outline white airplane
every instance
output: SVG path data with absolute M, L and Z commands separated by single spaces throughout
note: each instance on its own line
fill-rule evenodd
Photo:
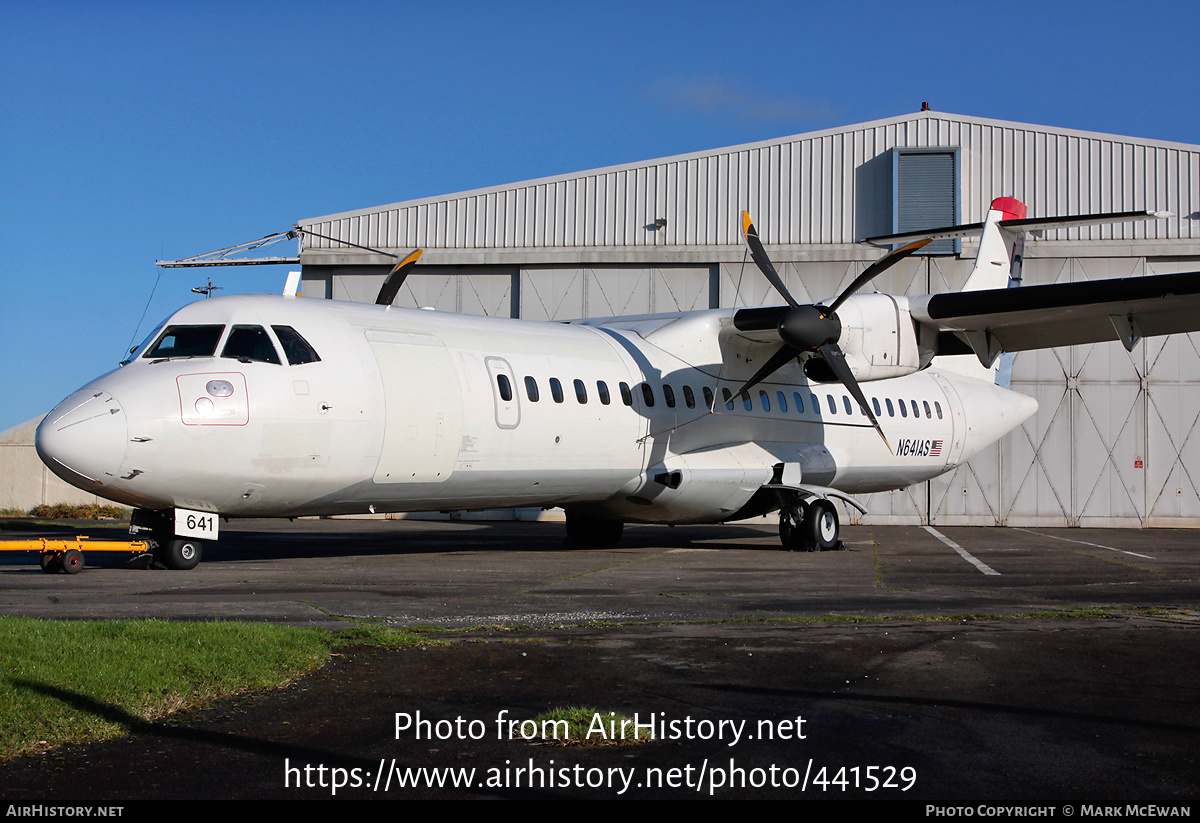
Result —
M 753 258 L 788 305 L 547 323 L 404 309 L 390 306 L 419 250 L 395 267 L 375 306 L 297 297 L 293 280 L 284 295 L 227 296 L 197 301 L 174 313 L 119 367 L 65 398 L 42 422 L 35 437 L 40 457 L 57 475 L 80 488 L 134 508 L 132 532 L 152 537 L 157 558 L 169 568 L 192 568 L 222 518 L 562 506 L 570 545 L 600 547 L 617 543 L 625 523 L 720 523 L 780 510 L 780 540 L 787 549 L 827 549 L 838 545 L 839 525 L 832 497 L 862 509 L 849 495 L 901 488 L 950 471 L 1034 414 L 1036 401 L 996 385 L 996 357 L 1002 352 L 1116 339 L 1131 349 L 1140 337 L 1200 329 L 1200 273 L 1014 288 L 1025 231 L 1162 216 L 1151 212 L 1030 220 L 1018 200 L 998 198 L 981 224 L 869 240 L 879 244 L 908 243 L 882 257 L 829 304 L 798 304 L 775 272 L 747 214 L 742 227 Z M 857 293 L 872 278 L 930 240 L 982 232 L 977 262 L 962 292 L 919 296 Z

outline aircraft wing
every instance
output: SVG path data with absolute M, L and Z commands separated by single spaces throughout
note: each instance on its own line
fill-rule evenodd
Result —
M 913 320 L 955 334 L 984 358 L 981 345 L 992 352 L 1011 352 L 1120 339 L 1129 350 L 1142 337 L 1200 330 L 1200 272 L 928 295 L 909 298 Z

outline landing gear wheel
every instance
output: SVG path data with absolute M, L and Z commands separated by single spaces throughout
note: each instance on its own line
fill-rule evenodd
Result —
M 795 514 L 781 510 L 779 518 L 779 534 L 782 547 L 785 551 L 811 551 L 804 543 L 801 525 L 803 517 L 803 511 Z
M 564 545 L 570 548 L 582 548 L 599 549 L 615 547 L 622 537 L 624 522 L 617 520 L 606 520 L 583 515 L 568 513 L 566 519 L 566 538 Z
M 174 570 L 189 570 L 195 567 L 200 561 L 202 553 L 202 544 L 199 540 L 175 538 L 164 541 L 155 551 L 155 558 L 167 568 Z
M 824 500 L 815 500 L 806 507 L 805 517 L 802 527 L 805 542 L 810 546 L 809 551 L 827 551 L 837 548 L 839 541 L 839 524 L 836 509 L 832 504 Z
M 69 549 L 62 554 L 60 564 L 63 571 L 71 575 L 76 574 L 81 571 L 84 565 L 84 558 L 81 552 L 75 549 Z

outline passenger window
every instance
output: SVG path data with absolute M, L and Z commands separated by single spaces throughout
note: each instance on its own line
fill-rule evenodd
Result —
M 628 384 L 624 382 L 619 382 L 619 389 L 623 404 L 632 407 L 633 402 L 631 389 Z
M 814 415 L 819 417 L 821 413 L 821 408 L 817 397 L 814 393 L 810 395 L 811 407 L 813 411 Z
M 597 381 L 598 397 L 603 405 L 609 405 L 611 400 L 608 388 L 605 381 Z
M 695 407 L 695 398 L 692 390 L 690 386 L 684 385 L 683 390 L 684 398 L 686 406 L 690 409 Z
M 830 414 L 836 414 L 837 410 L 835 401 L 832 395 L 827 395 L 827 404 Z
M 939 420 L 943 419 L 942 408 L 941 410 L 940 402 L 935 401 L 934 405 L 937 416 Z
M 886 398 L 885 402 L 889 418 L 895 416 L 893 404 L 891 398 Z
M 731 392 L 727 387 L 722 390 L 723 397 L 726 402 L 726 408 L 730 411 L 734 410 L 734 404 L 732 398 Z
M 847 415 L 853 415 L 853 410 L 849 396 L 843 396 L 843 404 L 845 411 Z
M 647 408 L 653 407 L 655 402 L 652 389 L 647 383 L 643 383 L 641 386 L 644 402 Z
M 507 375 L 501 374 L 497 374 L 497 382 L 500 395 L 505 402 L 511 401 L 513 397 L 512 387 Z
M 902 418 L 908 418 L 906 402 L 902 400 L 898 400 L 897 403 L 898 404 L 900 413 Z
M 663 389 L 664 398 L 667 406 L 670 408 L 674 408 L 676 404 L 675 396 L 672 388 L 670 385 L 664 384 Z
M 222 352 L 222 358 L 235 358 L 242 362 L 264 362 L 274 364 L 282 364 L 277 353 L 264 328 L 258 326 L 234 325 Z
M 158 359 L 178 357 L 212 357 L 225 327 L 221 325 L 198 325 L 196 326 L 169 326 L 155 344 L 142 357 L 149 359 Z
M 275 325 L 272 328 L 282 347 L 289 365 L 299 365 L 314 362 L 319 362 L 321 358 L 302 336 L 291 327 Z
M 751 397 L 747 391 L 743 398 L 743 406 L 746 411 L 753 411 L 753 406 Z
M 930 406 L 927 400 L 926 401 L 922 401 L 925 413 L 926 419 L 931 419 L 932 417 Z
M 759 394 L 761 407 L 764 412 L 770 412 L 770 404 L 769 397 L 766 391 L 760 390 Z
M 881 406 L 877 397 L 872 397 L 872 403 L 876 417 L 882 416 Z
M 778 406 L 781 413 L 786 413 L 788 409 L 786 400 L 785 395 L 782 391 L 778 391 L 777 396 Z
M 912 416 L 915 418 L 919 418 L 919 411 L 917 403 L 915 400 L 910 400 L 912 412 Z
M 712 409 L 714 405 L 714 396 L 712 390 L 706 386 L 702 388 L 705 405 L 705 408 Z
M 556 378 L 550 378 L 549 381 L 553 399 L 555 403 L 563 403 L 564 399 L 563 391 L 560 381 Z
M 804 404 L 801 396 L 798 392 L 794 392 L 793 397 L 796 414 L 804 414 Z
M 539 390 L 535 379 L 531 376 L 526 376 L 524 380 L 528 399 L 532 402 L 538 402 L 540 395 Z
M 587 396 L 586 387 L 583 381 L 579 379 L 575 379 L 573 382 L 577 399 L 580 404 L 587 404 Z

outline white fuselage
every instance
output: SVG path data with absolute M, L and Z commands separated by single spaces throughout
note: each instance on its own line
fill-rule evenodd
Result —
M 909 376 L 861 384 L 893 448 L 889 449 L 840 384 L 812 384 L 792 365 L 751 390 L 750 402 L 725 400 L 757 367 L 755 343 L 731 348 L 725 334 L 731 311 L 686 313 L 638 323 L 592 325 L 530 322 L 277 296 L 249 295 L 198 301 L 175 313 L 166 326 L 221 325 L 220 341 L 209 355 L 153 358 L 144 348 L 126 365 L 93 381 L 57 406 L 38 429 L 38 451 L 49 466 L 67 481 L 121 503 L 149 509 L 182 508 L 238 517 L 567 505 L 626 520 L 649 522 L 715 522 L 732 519 L 755 493 L 789 466 L 802 483 L 854 494 L 904 487 L 948 471 L 1026 419 L 1037 408 L 1032 399 L 934 367 Z M 260 329 L 275 347 L 280 363 L 222 355 L 234 327 Z M 279 327 L 298 331 L 321 359 L 290 365 Z

